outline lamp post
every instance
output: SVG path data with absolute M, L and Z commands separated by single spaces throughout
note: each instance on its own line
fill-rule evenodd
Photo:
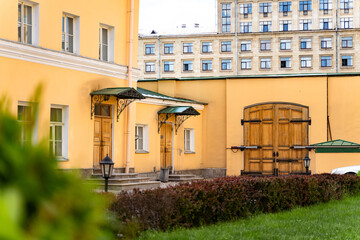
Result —
M 306 175 L 309 175 L 309 170 L 310 160 L 311 160 L 307 154 L 304 159 L 304 165 L 306 169 Z
M 102 176 L 105 180 L 105 192 L 109 191 L 108 190 L 108 179 L 112 177 L 112 174 L 114 163 L 108 155 L 107 153 L 107 155 L 100 163 L 102 174 Z

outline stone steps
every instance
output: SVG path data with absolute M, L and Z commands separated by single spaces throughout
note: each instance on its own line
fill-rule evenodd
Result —
M 195 175 L 189 174 L 171 174 L 170 173 L 168 181 L 169 180 L 171 182 L 181 182 L 190 181 L 201 180 L 204 179 L 200 177 Z

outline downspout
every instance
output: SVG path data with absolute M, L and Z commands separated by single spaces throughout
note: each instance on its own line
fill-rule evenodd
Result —
M 130 21 L 129 42 L 129 48 L 128 77 L 128 85 L 131 89 L 132 85 L 132 64 L 133 58 L 132 60 L 133 52 L 133 39 L 134 11 L 134 0 L 129 0 L 131 1 L 130 10 Z M 127 128 L 128 126 L 127 133 L 127 145 L 126 156 L 125 173 L 129 173 L 130 164 L 131 150 L 131 121 L 132 123 L 131 114 L 132 110 L 131 105 L 130 103 L 128 106 L 128 117 Z
M 160 51 L 161 53 L 161 49 L 160 46 L 161 48 L 160 41 L 160 35 L 158 35 L 158 79 L 162 78 L 161 77 L 161 55 Z
M 235 0 L 235 45 L 236 43 L 235 50 L 235 56 L 236 60 L 235 58 L 236 68 L 236 75 L 238 75 L 238 15 L 237 11 L 238 7 L 237 4 L 237 0 Z
M 336 0 L 336 25 L 335 29 L 336 37 L 336 73 L 338 73 L 338 50 L 339 52 L 338 47 L 338 0 Z

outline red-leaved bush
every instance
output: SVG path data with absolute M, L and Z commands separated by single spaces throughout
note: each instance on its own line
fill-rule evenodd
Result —
M 142 191 L 125 192 L 118 194 L 110 208 L 123 223 L 132 222 L 137 222 L 142 230 L 150 229 L 165 230 L 177 227 L 193 227 L 215 223 L 221 221 L 234 220 L 258 213 L 276 212 L 290 209 L 296 206 L 305 206 L 328 201 L 332 199 L 341 199 L 345 194 L 352 195 L 360 192 L 360 177 L 351 175 L 338 175 L 322 174 L 324 175 L 300 176 L 264 177 L 259 178 L 249 177 L 229 177 L 185 183 L 167 188 Z

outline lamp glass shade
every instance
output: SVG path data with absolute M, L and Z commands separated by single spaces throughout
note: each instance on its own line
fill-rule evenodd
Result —
M 305 168 L 309 168 L 310 162 L 311 159 L 307 156 L 309 155 L 306 155 L 304 159 L 304 164 Z
M 114 164 L 109 156 L 108 155 L 100 162 L 102 173 L 103 178 L 111 178 L 112 176 L 113 168 Z

